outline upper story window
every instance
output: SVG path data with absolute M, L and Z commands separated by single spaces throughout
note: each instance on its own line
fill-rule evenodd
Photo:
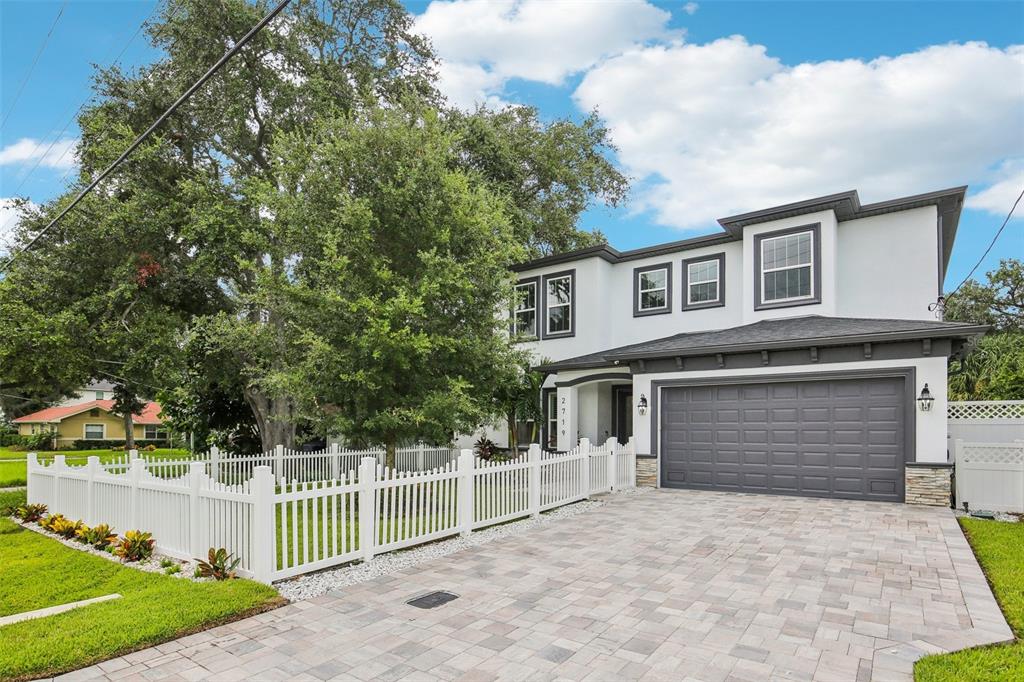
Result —
M 575 270 L 549 274 L 544 276 L 544 338 L 550 338 L 574 336 L 575 309 Z
M 537 324 L 538 320 L 538 282 L 537 277 L 529 280 L 524 280 L 518 283 L 515 288 L 515 306 L 513 312 L 513 335 L 520 338 L 538 338 Z
M 95 399 L 98 400 L 103 400 L 104 398 L 104 392 L 102 391 L 96 391 L 95 394 Z
M 816 224 L 782 231 L 762 234 L 755 236 L 755 309 L 802 305 L 820 302 L 820 225 Z
M 725 305 L 725 287 L 724 283 L 725 263 L 725 253 L 711 255 L 685 259 L 683 263 L 685 274 L 685 289 L 682 310 L 691 310 L 705 308 L 717 307 Z
M 633 286 L 634 296 L 633 312 L 634 316 L 640 316 L 667 313 L 671 312 L 672 272 L 672 263 L 663 263 L 634 269 L 634 282 Z

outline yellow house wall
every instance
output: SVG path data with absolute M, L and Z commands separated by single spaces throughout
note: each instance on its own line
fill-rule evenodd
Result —
M 99 409 L 99 416 L 91 416 L 89 411 L 66 418 L 57 424 L 38 424 L 23 423 L 18 425 L 18 433 L 25 436 L 33 434 L 32 427 L 36 426 L 36 433 L 46 430 L 56 429 L 59 444 L 66 446 L 70 445 L 73 441 L 85 438 L 85 424 L 105 424 L 105 431 L 103 440 L 124 440 L 125 436 L 122 418 Z M 135 440 L 145 440 L 145 425 L 134 424 L 133 432 Z

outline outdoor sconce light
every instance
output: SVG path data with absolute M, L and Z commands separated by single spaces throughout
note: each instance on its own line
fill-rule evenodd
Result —
M 917 400 L 918 405 L 921 411 L 930 411 L 934 402 L 934 399 L 930 391 L 927 382 L 923 388 Z
M 648 402 L 646 396 L 643 394 L 641 394 L 637 406 L 639 415 L 643 416 L 646 415 L 648 407 Z

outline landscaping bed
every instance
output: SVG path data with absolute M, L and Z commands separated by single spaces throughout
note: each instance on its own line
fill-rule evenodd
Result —
M 1024 680 L 1024 523 L 961 518 L 960 523 L 980 564 L 988 579 L 994 594 L 1016 638 L 1014 642 L 975 648 L 923 658 L 916 663 L 914 671 L 917 682 L 980 682 L 1010 680 Z
M 270 587 L 247 580 L 206 581 L 197 582 L 131 568 L 105 558 L 65 546 L 51 538 L 26 529 L 7 518 L 0 518 L 0 564 L 3 574 L 3 588 L 0 592 L 0 617 L 115 593 L 122 598 L 90 605 L 63 613 L 0 627 L 0 673 L 5 681 L 46 677 L 79 668 L 281 605 L 285 601 Z M 0 508 L 25 501 L 23 493 L 0 493 Z

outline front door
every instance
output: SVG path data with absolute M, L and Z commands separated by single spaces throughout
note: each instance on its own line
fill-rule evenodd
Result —
M 612 386 L 613 394 L 614 416 L 613 420 L 614 434 L 620 444 L 625 444 L 633 434 L 633 401 L 632 386 Z

